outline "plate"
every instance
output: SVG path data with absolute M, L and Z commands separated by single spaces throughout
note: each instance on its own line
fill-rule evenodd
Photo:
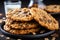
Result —
M 30 34 L 26 35 L 20 35 L 12 34 L 8 32 L 3 29 L 5 22 L 2 22 L 0 26 L 0 29 L 3 34 L 7 36 L 13 38 L 17 38 L 15 39 L 20 38 L 20 39 L 24 38 L 28 38 L 32 39 L 37 38 L 45 37 L 55 32 L 56 31 L 49 31 L 51 30 L 48 31 L 47 29 L 45 33 L 41 34 L 38 33 L 35 35 Z M 41 27 L 41 29 L 42 29 L 42 28 Z M 44 28 L 44 30 L 45 30 L 45 29 Z

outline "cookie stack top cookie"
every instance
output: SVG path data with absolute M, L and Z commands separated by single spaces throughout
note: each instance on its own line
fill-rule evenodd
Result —
M 23 8 L 21 9 L 15 9 L 11 11 L 8 12 L 6 16 L 7 18 L 11 18 L 12 20 L 21 21 L 31 21 L 33 18 L 34 17 L 30 14 L 32 13 L 29 8 Z

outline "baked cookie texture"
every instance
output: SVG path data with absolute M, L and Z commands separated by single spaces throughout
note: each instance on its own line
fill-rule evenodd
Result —
M 11 25 L 12 22 L 14 22 L 10 19 L 6 19 L 5 22 L 6 25 Z
M 57 30 L 59 27 L 58 21 L 45 11 L 41 9 L 37 8 L 31 8 L 32 15 L 33 15 L 35 20 L 42 26 L 50 30 Z
M 26 34 L 33 33 L 31 34 L 38 32 L 39 30 L 39 28 L 33 29 L 22 30 L 14 29 L 10 28 L 8 25 L 4 25 L 4 30 L 6 30 L 6 31 L 11 33 L 14 34 Z
M 38 26 L 39 25 L 35 22 L 13 22 L 9 23 L 11 22 L 6 22 L 5 25 L 9 25 L 11 27 L 9 28 L 18 29 L 28 29 L 37 28 Z
M 27 22 L 16 21 L 9 18 L 7 18 L 5 22 L 4 29 L 6 31 L 13 34 L 23 34 L 21 35 L 28 34 L 34 34 L 38 32 L 40 28 L 39 28 L 37 23 L 34 21 L 25 21 Z
M 60 5 L 47 5 L 45 9 L 47 12 L 58 13 L 60 13 Z
M 9 11 L 6 15 L 7 18 L 10 18 L 17 21 L 29 21 L 33 19 L 33 16 L 30 14 L 32 13 L 29 8 L 23 8 L 19 9 L 15 9 L 11 11 Z
M 14 10 L 9 10 L 8 13 L 6 14 L 6 21 L 5 21 L 4 30 L 10 33 L 12 33 L 12 34 L 22 34 L 23 35 L 23 34 L 30 34 L 31 33 L 31 34 L 39 33 L 41 27 L 40 26 L 45 27 L 46 29 L 49 29 L 49 30 L 57 30 L 59 28 L 59 24 L 58 21 L 45 11 L 42 9 L 39 9 L 39 8 L 33 8 L 33 7 L 29 9 L 29 8 L 14 9 Z M 39 26 L 39 25 L 41 25 Z
M 28 29 L 37 28 L 38 26 L 38 24 L 37 23 L 33 23 L 29 22 L 31 23 L 26 22 L 24 23 L 17 23 L 11 24 L 11 28 L 20 29 Z

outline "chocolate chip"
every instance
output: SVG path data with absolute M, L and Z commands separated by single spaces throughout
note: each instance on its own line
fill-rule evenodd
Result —
M 48 23 L 51 23 L 52 21 L 53 20 L 48 20 Z
M 28 14 L 31 15 L 31 13 Z
M 53 22 L 56 24 L 56 22 L 54 20 Z
M 54 6 L 54 8 L 57 8 L 57 6 Z
M 25 12 L 22 14 L 27 14 L 29 12 Z
M 28 16 L 27 14 L 26 16 Z
M 21 12 L 20 10 L 19 12 Z
M 42 18 L 39 19 L 39 20 L 46 23 L 48 21 L 44 18 L 40 19 Z
M 40 18 L 39 19 L 40 21 L 44 21 Z
M 46 18 L 46 16 L 43 16 L 43 18 Z

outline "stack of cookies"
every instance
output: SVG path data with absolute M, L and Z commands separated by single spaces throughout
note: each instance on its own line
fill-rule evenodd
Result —
M 4 31 L 5 29 L 6 31 L 11 33 L 14 34 L 34 34 L 38 32 L 39 32 L 40 28 L 39 25 L 42 25 L 40 26 L 47 28 L 45 29 L 53 30 L 57 30 L 59 27 L 58 21 L 45 11 L 41 9 L 37 8 L 29 8 L 31 9 L 27 8 L 23 8 L 19 9 L 9 10 L 9 11 L 6 15 L 6 19 L 4 27 Z
M 38 24 L 34 21 L 33 20 L 33 16 L 31 14 L 30 9 L 26 8 L 21 8 L 23 9 L 19 9 L 9 10 L 9 11 L 6 16 L 6 19 L 4 29 L 9 32 L 15 34 L 34 34 L 39 31 Z

